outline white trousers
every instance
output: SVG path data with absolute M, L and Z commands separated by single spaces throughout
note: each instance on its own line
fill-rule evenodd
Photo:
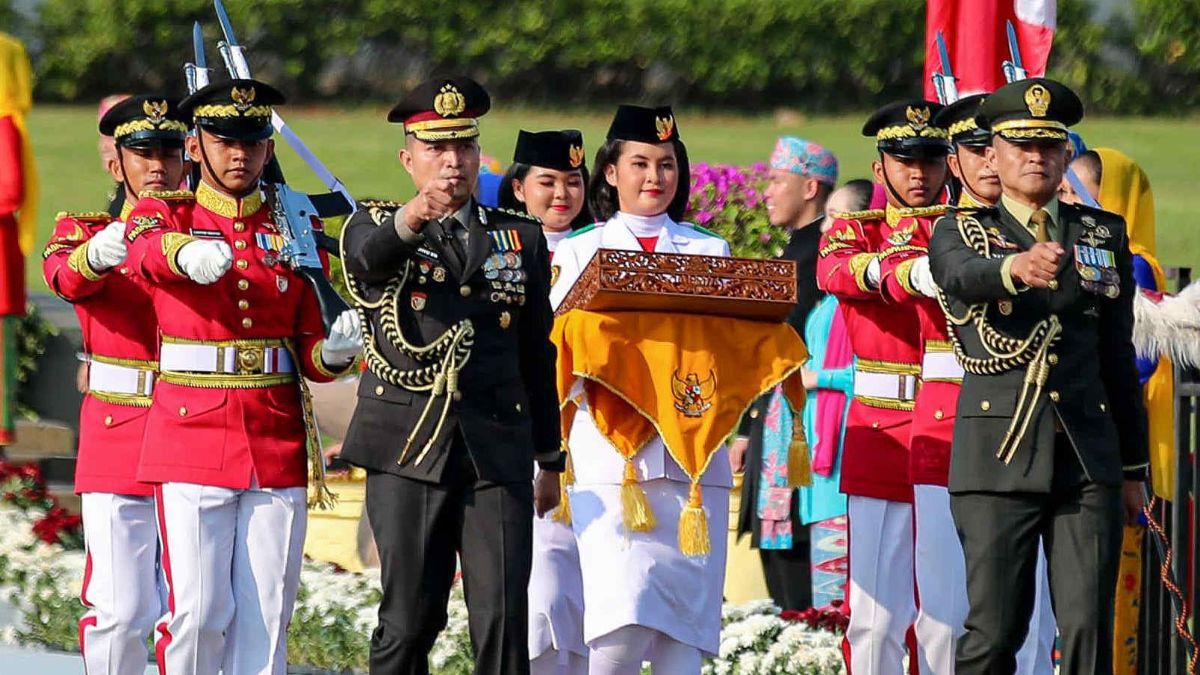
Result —
M 917 642 L 917 661 L 921 675 L 954 675 L 956 640 L 965 632 L 964 623 L 969 607 L 966 589 L 965 558 L 951 513 L 949 493 L 945 487 L 930 485 L 915 485 L 914 490 L 915 530 L 915 573 L 919 603 L 918 614 L 914 628 Z M 1018 655 L 1016 674 L 1021 675 L 1051 675 L 1053 671 L 1052 650 L 1055 633 L 1054 619 L 1050 608 L 1048 580 L 1044 553 L 1039 546 L 1038 571 L 1039 586 L 1029 633 Z
M 157 487 L 156 498 L 164 569 L 168 590 L 168 614 L 159 624 L 156 648 L 161 675 L 266 675 L 286 674 L 286 633 L 298 590 L 307 513 L 305 487 L 239 490 L 184 483 L 167 483 Z
M 848 499 L 849 621 L 846 636 L 850 651 L 850 671 L 855 675 L 902 675 L 906 634 L 917 615 L 914 579 L 913 507 L 907 503 L 850 495 Z
M 663 633 L 643 626 L 627 625 L 593 640 L 590 646 L 589 675 L 641 675 L 643 662 L 649 661 L 653 675 L 700 675 L 702 663 L 702 655 L 699 649 L 675 640 Z
M 530 661 L 530 675 L 588 675 L 589 668 L 587 656 L 568 651 L 559 651 L 551 647 Z
M 85 493 L 81 496 L 86 558 L 81 600 L 87 610 L 79 622 L 80 647 L 87 675 L 141 675 L 145 672 L 148 654 L 147 639 L 164 609 L 159 590 L 158 549 L 153 498 L 105 493 Z

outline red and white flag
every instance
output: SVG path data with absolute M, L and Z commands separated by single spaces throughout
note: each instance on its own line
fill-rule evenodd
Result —
M 936 91 L 929 77 L 941 69 L 936 40 L 939 30 L 943 35 L 960 96 L 977 93 L 994 91 L 1005 83 L 1002 63 L 1010 58 L 1005 22 L 1012 21 L 1015 30 L 1023 65 L 1030 77 L 1044 75 L 1056 26 L 1056 0 L 928 0 L 925 73 L 925 98 L 936 101 Z

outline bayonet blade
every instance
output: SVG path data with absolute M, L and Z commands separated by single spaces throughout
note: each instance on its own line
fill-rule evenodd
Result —
M 201 24 L 198 21 L 194 23 L 193 30 L 194 63 L 198 69 L 206 69 L 207 65 Z
M 1024 70 L 1019 45 L 1012 21 L 1007 21 L 1006 24 L 1007 39 L 1013 64 L 1019 69 Z
M 230 20 L 223 3 L 222 0 L 214 0 L 214 6 L 226 43 L 231 46 L 236 46 L 239 44 L 234 33 Z
M 943 35 L 939 30 L 936 36 L 936 42 L 943 75 L 952 79 L 954 78 L 951 65 Z

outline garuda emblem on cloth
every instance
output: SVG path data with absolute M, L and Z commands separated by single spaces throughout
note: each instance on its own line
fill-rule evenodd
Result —
M 712 407 L 711 399 L 715 393 L 717 382 L 715 371 L 710 370 L 708 379 L 701 381 L 696 373 L 688 373 L 681 379 L 677 370 L 672 376 L 672 392 L 676 402 L 674 408 L 687 417 L 699 417 Z

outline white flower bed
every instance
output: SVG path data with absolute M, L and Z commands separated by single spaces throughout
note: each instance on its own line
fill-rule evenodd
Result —
M 0 641 L 8 643 L 33 643 L 66 650 L 76 649 L 76 623 L 83 609 L 78 600 L 85 561 L 84 553 L 44 543 L 33 534 L 32 525 L 42 514 L 34 510 L 27 513 L 6 504 L 0 504 L 0 594 L 20 610 L 26 626 L 0 628 Z M 306 561 L 301 571 L 301 588 L 289 632 L 289 660 L 339 672 L 365 671 L 371 631 L 375 628 L 380 584 L 378 570 L 355 573 L 340 572 L 328 564 Z M 723 608 L 723 628 L 719 657 L 704 665 L 703 675 L 831 675 L 844 673 L 838 636 L 779 618 L 779 611 L 767 600 Z M 460 583 L 452 589 L 447 627 L 439 636 L 430 656 L 432 671 L 438 675 L 468 675 L 472 665 L 466 609 Z

